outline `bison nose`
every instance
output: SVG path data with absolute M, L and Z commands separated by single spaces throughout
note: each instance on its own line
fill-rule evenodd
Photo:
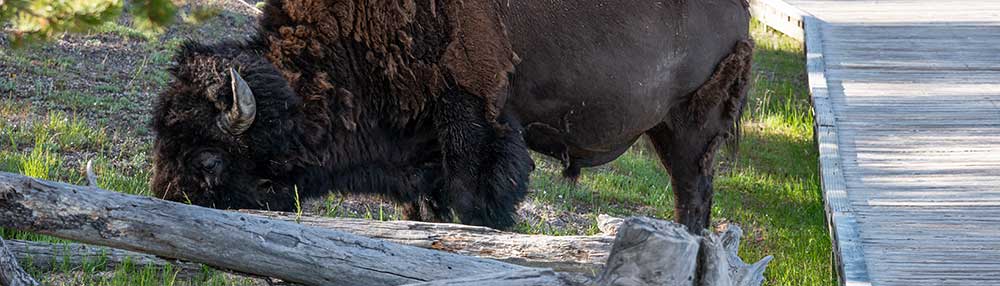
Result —
M 203 159 L 201 163 L 201 167 L 206 173 L 211 174 L 217 174 L 221 171 L 222 165 L 222 160 L 216 157 L 209 157 Z

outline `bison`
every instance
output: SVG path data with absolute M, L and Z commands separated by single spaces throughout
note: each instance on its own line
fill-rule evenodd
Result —
M 172 84 L 157 99 L 153 113 L 154 145 L 151 190 L 161 198 L 218 208 L 292 209 L 297 196 L 308 197 L 335 191 L 381 194 L 401 202 L 405 218 L 449 222 L 455 214 L 462 223 L 500 228 L 511 227 L 517 204 L 525 197 L 530 173 L 534 167 L 528 148 L 563 161 L 566 177 L 575 178 L 583 167 L 597 166 L 617 158 L 645 133 L 671 176 L 676 202 L 676 220 L 698 233 L 709 224 L 714 154 L 725 141 L 739 136 L 738 122 L 746 97 L 753 45 L 748 36 L 749 14 L 745 0 L 612 1 L 382 0 L 268 0 L 257 32 L 247 40 L 212 44 L 185 43 L 176 54 Z

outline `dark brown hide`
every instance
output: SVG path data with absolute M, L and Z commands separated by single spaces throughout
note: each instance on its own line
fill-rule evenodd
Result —
M 421 10 L 413 0 L 385 0 L 357 3 L 351 0 L 305 1 L 282 1 L 266 7 L 261 34 L 270 44 L 267 56 L 285 75 L 292 87 L 317 108 L 328 105 L 321 102 L 332 97 L 344 106 L 333 121 L 338 121 L 348 130 L 353 129 L 359 111 L 352 107 L 354 94 L 350 91 L 363 88 L 355 86 L 366 80 L 384 83 L 389 86 L 388 94 L 398 100 L 399 114 L 392 115 L 402 120 L 411 119 L 421 113 L 451 79 L 471 94 L 486 100 L 489 119 L 494 121 L 500 110 L 500 89 L 506 85 L 508 73 L 512 71 L 515 57 L 493 0 L 444 0 L 439 8 L 436 1 L 428 1 L 430 5 Z M 335 67 L 338 77 L 332 78 L 327 72 L 308 72 L 318 61 L 347 67 Z M 327 114 L 326 110 L 309 110 L 307 114 Z M 328 96 L 335 88 L 344 86 L 345 90 L 336 92 L 336 96 Z M 326 123 L 332 119 L 317 118 L 317 122 Z M 365 76 L 369 79 L 350 79 Z
M 508 72 L 512 72 L 514 56 L 495 3 L 487 0 L 387 0 L 365 1 L 343 0 L 272 0 L 266 5 L 257 38 L 245 43 L 224 43 L 208 46 L 188 43 L 177 56 L 173 86 L 159 97 L 153 126 L 158 135 L 154 150 L 153 192 L 160 197 L 212 207 L 289 209 L 296 190 L 304 196 L 322 195 L 331 190 L 381 194 L 405 203 L 406 214 L 414 219 L 449 220 L 452 208 L 464 222 L 504 228 L 513 224 L 512 211 L 524 195 L 531 162 L 521 136 L 505 136 L 507 130 L 520 131 L 518 123 L 500 115 Z M 214 118 L 234 105 L 232 91 L 224 89 L 230 78 L 222 72 L 234 67 L 245 80 L 258 103 L 258 117 L 246 132 L 228 134 L 213 127 Z
M 581 168 L 604 164 L 620 156 L 642 135 L 648 135 L 671 176 L 672 190 L 677 198 L 678 220 L 695 233 L 707 225 L 711 204 L 712 182 L 710 158 L 729 135 L 740 133 L 734 127 L 742 107 L 741 94 L 745 88 L 750 46 L 736 43 L 748 40 L 749 15 L 746 0 L 619 1 L 600 0 L 542 1 L 510 1 L 504 8 L 514 49 L 520 59 L 511 82 L 511 97 L 505 108 L 526 127 L 526 140 L 530 148 L 563 161 L 566 167 L 564 174 L 571 177 L 578 175 Z
M 488 119 L 492 122 L 499 114 L 503 99 L 496 98 L 502 95 L 501 90 L 507 86 L 509 73 L 513 72 L 516 60 L 505 26 L 500 20 L 499 12 L 500 8 L 495 1 L 478 1 L 450 0 L 448 6 L 449 15 L 461 15 L 461 17 L 452 17 L 450 22 L 452 29 L 452 41 L 449 45 L 442 62 L 454 76 L 457 83 L 472 94 L 483 95 L 488 107 L 487 111 Z M 486 2 L 494 2 L 492 6 Z
M 732 52 L 717 65 L 714 73 L 691 97 L 689 107 L 690 120 L 697 124 L 704 124 L 708 119 L 710 110 L 720 105 L 724 106 L 724 119 L 733 120 L 738 120 L 745 100 L 745 95 L 749 88 L 753 49 L 753 42 L 749 40 L 737 42 Z
M 664 166 L 670 173 L 675 199 L 675 218 L 694 232 L 699 232 L 710 224 L 713 191 L 714 162 L 717 150 L 727 141 L 738 142 L 740 131 L 739 121 L 750 85 L 750 74 L 752 67 L 753 41 L 745 40 L 736 43 L 731 53 L 718 64 L 711 77 L 690 96 L 690 100 L 674 110 L 672 122 L 658 126 L 647 133 L 658 153 Z
M 221 208 L 292 208 L 294 189 L 306 196 L 322 195 L 331 190 L 381 194 L 405 203 L 404 210 L 410 218 L 448 221 L 453 211 L 464 223 L 504 227 L 512 226 L 515 207 L 524 197 L 532 164 L 527 147 L 565 161 L 567 175 L 576 176 L 581 168 L 613 161 L 643 135 L 648 135 L 669 174 L 676 201 L 676 219 L 697 233 L 709 223 L 712 201 L 712 158 L 727 138 L 735 138 L 749 80 L 752 45 L 748 40 L 749 14 L 744 0 L 680 0 L 672 1 L 550 0 L 526 1 L 458 0 L 268 0 L 257 37 L 247 43 L 187 44 L 178 55 L 172 87 L 160 96 L 153 116 L 155 129 L 153 192 L 161 197 Z M 233 105 L 233 93 L 227 89 L 229 68 L 238 69 L 257 101 L 256 121 L 241 135 L 223 132 L 212 122 Z
M 689 105 L 690 119 L 697 125 L 703 125 L 709 120 L 718 120 L 729 121 L 733 123 L 731 128 L 727 133 L 725 140 L 730 147 L 729 151 L 733 156 L 738 150 L 738 142 L 741 136 L 741 127 L 740 120 L 751 82 L 752 60 L 754 45 L 753 40 L 745 40 L 737 43 L 732 52 L 720 62 L 712 76 L 692 95 Z M 708 118 L 711 109 L 721 105 L 724 109 L 722 112 L 723 118 Z M 715 157 L 706 154 L 705 162 L 700 166 L 706 172 L 710 172 L 712 165 L 708 162 Z M 722 142 L 713 142 L 713 151 Z

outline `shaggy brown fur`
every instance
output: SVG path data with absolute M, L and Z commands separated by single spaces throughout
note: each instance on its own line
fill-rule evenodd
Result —
M 502 10 L 495 4 L 491 5 L 478 1 L 449 0 L 448 10 L 450 15 L 463 15 L 459 17 L 452 17 L 450 22 L 453 29 L 451 36 L 452 40 L 447 49 L 443 62 L 451 74 L 455 76 L 456 82 L 466 90 L 478 95 L 498 95 L 484 97 L 488 105 L 487 114 L 491 122 L 499 115 L 499 109 L 505 98 L 497 98 L 502 94 L 500 90 L 508 85 L 508 74 L 512 72 L 517 61 L 505 28 L 497 12 Z
M 500 114 L 507 74 L 513 70 L 514 56 L 496 10 L 491 0 L 371 0 L 270 0 L 265 7 L 258 36 L 249 42 L 211 45 L 186 44 L 178 55 L 172 72 L 177 80 L 159 97 L 154 113 L 155 130 L 153 190 L 157 197 L 222 208 L 262 208 L 286 210 L 292 206 L 293 189 L 307 196 L 325 195 L 330 190 L 381 194 L 406 204 L 408 218 L 449 221 L 453 209 L 465 223 L 505 228 L 513 224 L 514 207 L 524 197 L 529 173 L 534 166 L 520 135 L 505 136 L 507 130 L 520 130 L 518 123 Z M 257 100 L 257 118 L 244 133 L 225 133 L 213 122 L 233 104 L 227 69 L 236 68 Z
M 380 194 L 404 203 L 405 217 L 449 221 L 453 212 L 465 223 L 502 228 L 512 226 L 515 206 L 524 198 L 532 165 L 521 123 L 538 126 L 572 126 L 575 132 L 534 132 L 527 137 L 535 148 L 549 154 L 565 154 L 572 170 L 605 163 L 623 153 L 642 131 L 649 136 L 671 177 L 677 219 L 695 232 L 709 224 L 713 193 L 711 166 L 717 147 L 728 138 L 737 138 L 739 115 L 746 98 L 752 43 L 746 40 L 748 16 L 743 0 L 688 0 L 661 2 L 627 1 L 606 7 L 602 1 L 515 1 L 501 4 L 491 0 L 268 0 L 257 36 L 247 42 L 184 45 L 172 72 L 177 79 L 158 99 L 154 114 L 154 172 L 151 188 L 164 198 L 223 208 L 265 208 L 286 210 L 294 208 L 294 194 L 322 196 L 331 190 Z M 248 128 L 230 128 L 229 113 L 235 97 L 249 105 L 248 93 L 232 91 L 230 76 L 242 92 L 248 87 L 257 103 L 256 118 Z M 509 76 L 517 62 L 518 77 Z M 513 50 L 524 54 L 521 63 Z
M 747 93 L 750 88 L 754 42 L 750 38 L 736 43 L 732 52 L 719 63 L 711 77 L 692 95 L 688 107 L 691 115 L 690 120 L 697 125 L 703 125 L 709 122 L 707 116 L 713 108 L 723 105 L 723 120 L 734 122 L 725 140 L 713 140 L 712 150 L 723 142 L 727 144 L 730 154 L 735 155 L 738 149 L 738 141 L 741 136 L 741 126 L 740 121 L 744 104 L 747 99 Z M 710 163 L 701 167 L 711 169 Z M 714 156 L 714 154 L 705 156 Z
M 347 107 L 337 111 L 337 118 L 317 118 L 316 122 L 340 124 L 346 130 L 353 130 L 358 114 L 353 106 L 354 96 L 370 93 L 375 89 L 397 98 L 399 107 L 395 116 L 403 121 L 411 119 L 424 110 L 449 82 L 456 83 L 470 93 L 486 100 L 489 120 L 494 121 L 501 107 L 500 90 L 506 84 L 507 74 L 513 71 L 515 57 L 493 0 L 434 0 L 417 3 L 412 0 L 379 0 L 375 1 L 327 0 L 284 1 L 278 0 L 265 7 L 261 34 L 270 46 L 267 56 L 284 74 L 293 88 L 317 109 L 306 112 L 312 114 L 326 114 L 324 100 L 335 100 Z M 334 76 L 323 72 L 310 72 L 319 63 L 336 64 Z M 451 35 L 450 40 L 441 35 Z
M 688 106 L 691 116 L 691 120 L 699 124 L 705 124 L 709 111 L 721 104 L 725 105 L 724 114 L 731 120 L 738 118 L 741 111 L 742 104 L 746 98 L 746 93 L 749 89 L 751 67 L 754 45 L 751 39 L 737 42 L 732 52 L 719 63 L 711 77 L 692 95 Z

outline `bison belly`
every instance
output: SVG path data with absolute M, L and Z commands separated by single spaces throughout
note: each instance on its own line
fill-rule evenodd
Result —
M 600 165 L 614 159 L 632 145 L 639 136 L 663 120 L 670 103 L 657 97 L 628 90 L 610 88 L 585 90 L 591 85 L 560 86 L 560 82 L 542 82 L 528 91 L 515 91 L 513 99 L 508 106 L 511 113 L 521 122 L 525 129 L 525 139 L 531 149 L 563 160 L 572 159 L 583 167 Z
M 526 141 L 532 149 L 564 160 L 570 159 L 581 167 L 599 165 L 612 160 L 626 150 L 641 134 L 671 118 L 669 112 L 706 81 L 719 61 L 731 51 L 733 44 L 747 37 L 747 22 L 739 0 L 687 1 L 625 1 L 611 5 L 600 0 L 582 0 L 571 3 L 564 1 L 520 1 L 510 6 L 508 25 L 512 33 L 513 47 L 522 60 L 515 69 L 507 111 L 515 116 L 526 129 Z
M 525 126 L 527 143 L 531 149 L 567 161 L 572 161 L 584 167 L 602 164 L 614 159 L 623 152 L 644 132 L 662 121 L 671 106 L 676 87 L 670 84 L 678 77 L 676 73 L 686 55 L 676 39 L 662 35 L 672 34 L 677 25 L 664 22 L 660 14 L 642 12 L 656 7 L 644 7 L 642 3 L 623 4 L 617 9 L 562 9 L 540 1 L 516 5 L 510 15 L 519 15 L 510 24 L 515 50 L 522 60 L 516 67 L 512 83 L 512 96 L 506 108 Z

